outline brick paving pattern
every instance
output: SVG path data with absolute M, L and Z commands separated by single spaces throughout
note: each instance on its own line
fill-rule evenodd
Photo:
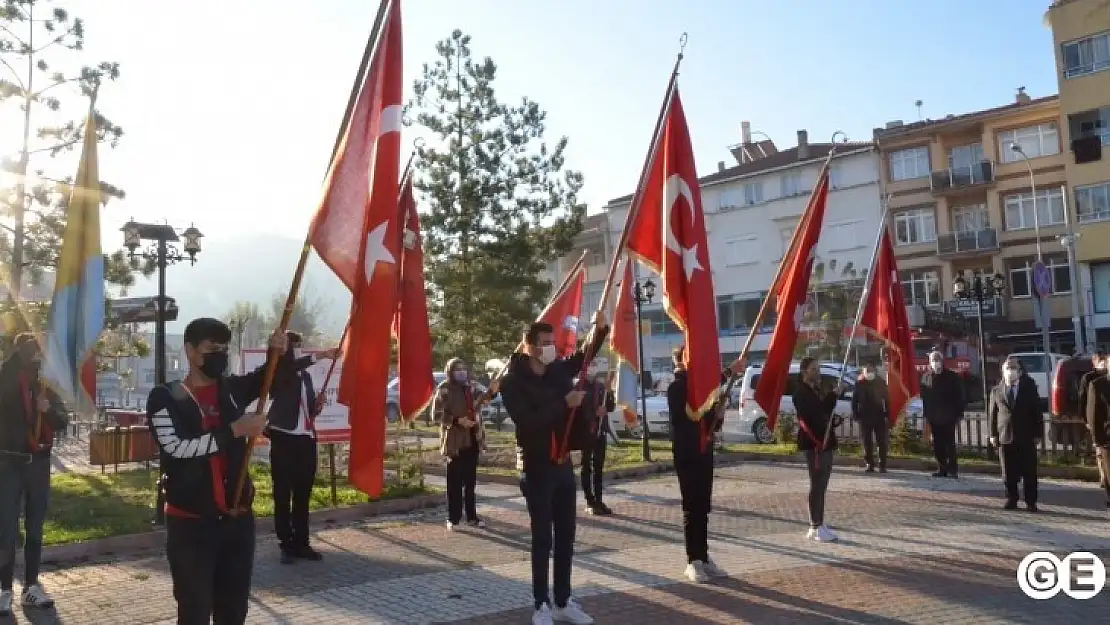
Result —
M 698 586 L 682 582 L 683 556 L 678 490 L 673 476 L 613 484 L 609 501 L 618 516 L 606 518 L 580 516 L 574 576 L 575 594 L 599 624 L 728 623 L 1086 623 L 1103 621 L 1110 607 L 1110 590 L 1089 601 L 1074 601 L 1063 595 L 1041 603 L 1026 598 L 1016 586 L 1015 568 L 1030 550 L 1049 550 L 1061 555 L 1082 548 L 1110 557 L 1107 511 L 1097 487 L 1049 481 L 1042 483 L 1042 515 L 1000 510 L 999 478 L 973 475 L 954 482 L 896 470 L 884 476 L 863 474 L 858 468 L 839 468 L 832 481 L 827 517 L 843 541 L 827 546 L 804 541 L 806 477 L 800 467 L 752 463 L 718 470 L 711 527 L 711 550 L 716 561 L 734 576 L 722 583 Z M 479 487 L 487 530 L 447 532 L 441 511 L 318 530 L 314 543 L 326 554 L 324 562 L 280 566 L 267 523 L 262 521 L 249 624 L 317 624 L 529 623 L 530 603 L 527 516 L 519 491 L 506 485 Z M 69 625 L 173 624 L 173 603 L 164 559 L 159 552 L 140 557 L 50 567 L 43 580 L 59 602 L 55 620 L 17 613 L 15 624 L 57 622 Z

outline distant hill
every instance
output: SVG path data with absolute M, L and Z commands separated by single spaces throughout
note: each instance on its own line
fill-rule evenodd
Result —
M 287 294 L 303 241 L 272 235 L 246 235 L 229 239 L 212 241 L 205 239 L 205 249 L 199 254 L 196 266 L 185 263 L 172 266 L 167 270 L 167 295 L 175 298 L 180 310 L 179 321 L 169 324 L 167 331 L 181 333 L 187 321 L 200 316 L 222 317 L 236 301 L 254 301 L 265 311 L 269 312 L 271 299 L 275 293 Z M 350 298 L 348 291 L 313 253 L 310 259 L 299 296 L 320 301 L 325 314 L 321 320 L 322 330 L 336 337 L 341 334 L 348 315 Z M 148 279 L 140 279 L 129 295 L 157 295 L 156 275 Z

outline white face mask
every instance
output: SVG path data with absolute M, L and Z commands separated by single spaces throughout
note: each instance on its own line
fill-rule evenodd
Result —
M 931 360 L 930 365 L 931 369 L 936 373 L 940 373 L 943 369 L 943 362 L 939 360 Z
M 294 358 L 296 359 L 300 359 L 304 357 L 305 355 L 304 350 L 301 348 L 294 348 L 293 352 L 294 354 Z
M 869 371 L 864 374 L 864 378 L 869 381 L 871 381 L 875 379 L 875 373 Z
M 544 345 L 541 349 L 539 359 L 544 365 L 548 365 L 555 361 L 557 357 L 557 353 L 555 345 Z
M 1003 369 L 1003 376 L 1005 380 L 1008 384 L 1012 384 L 1019 378 L 1020 374 L 1017 368 L 1008 367 Z

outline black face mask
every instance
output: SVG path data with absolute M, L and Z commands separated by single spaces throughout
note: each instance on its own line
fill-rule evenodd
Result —
M 229 354 L 224 351 L 206 353 L 203 356 L 203 363 L 200 368 L 201 373 L 211 379 L 218 379 L 224 374 L 228 366 L 229 360 Z

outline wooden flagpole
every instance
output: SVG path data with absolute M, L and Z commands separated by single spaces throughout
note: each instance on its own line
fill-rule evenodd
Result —
M 381 27 L 394 0 L 382 0 L 352 87 L 347 105 L 329 162 L 328 173 L 332 169 L 337 155 L 342 145 L 365 78 L 366 71 L 380 44 Z M 278 332 L 282 333 L 286 332 L 296 305 L 296 301 L 312 246 L 313 227 L 309 226 L 279 324 Z M 267 397 L 273 382 L 280 356 L 275 357 L 274 350 L 268 349 L 267 364 L 256 408 L 255 415 L 260 415 L 264 413 Z M 248 441 L 244 458 L 236 483 L 231 514 L 238 515 L 250 460 L 256 440 L 253 436 Z

